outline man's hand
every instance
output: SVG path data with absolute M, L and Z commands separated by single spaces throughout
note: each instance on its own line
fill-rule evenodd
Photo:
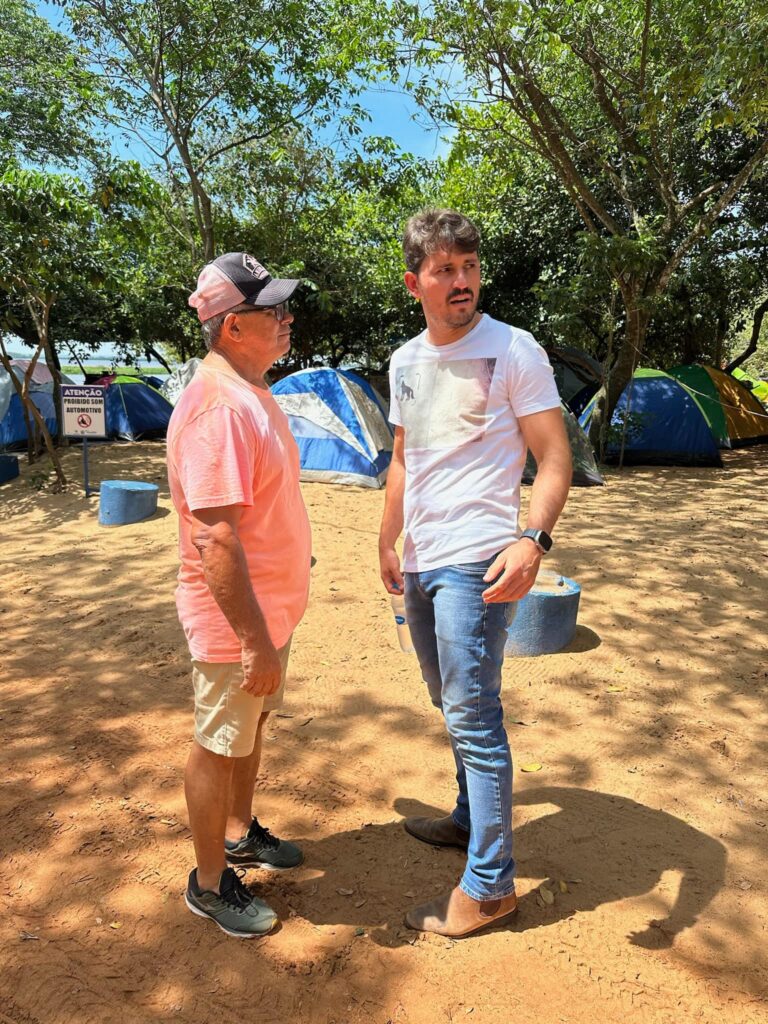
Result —
M 485 603 L 501 603 L 519 600 L 527 594 L 535 582 L 542 555 L 536 544 L 528 538 L 524 538 L 511 544 L 498 555 L 483 577 L 485 582 L 495 581 L 492 586 L 485 590 L 482 596 Z
M 276 692 L 279 688 L 282 677 L 282 668 L 276 650 L 255 649 L 243 646 L 242 651 L 242 661 L 244 678 L 240 688 L 255 697 L 266 697 Z
M 388 593 L 393 594 L 402 594 L 404 591 L 404 582 L 401 570 L 399 557 L 394 547 L 379 548 L 380 568 L 380 572 L 381 578 Z

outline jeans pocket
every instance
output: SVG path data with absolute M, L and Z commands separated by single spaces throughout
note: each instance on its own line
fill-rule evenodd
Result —
M 476 575 L 482 577 L 495 559 L 496 556 L 492 556 L 484 560 L 478 562 L 457 564 L 453 564 L 451 568 L 461 573 L 472 575 Z

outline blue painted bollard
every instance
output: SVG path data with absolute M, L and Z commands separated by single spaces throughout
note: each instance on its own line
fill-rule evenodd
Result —
M 140 521 L 154 514 L 157 509 L 158 485 L 139 481 L 113 480 L 100 483 L 99 524 L 104 525 L 124 525 Z
M 6 482 L 19 476 L 19 462 L 18 457 L 14 456 L 2 455 L 0 458 L 0 483 Z
M 575 632 L 581 588 L 578 583 L 550 570 L 540 570 L 533 588 L 517 605 L 516 614 L 509 628 L 505 651 L 506 656 L 534 656 L 554 653 L 561 650 L 572 640 Z

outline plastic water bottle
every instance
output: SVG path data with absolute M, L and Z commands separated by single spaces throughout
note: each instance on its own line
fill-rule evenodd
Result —
M 414 649 L 406 616 L 405 603 L 403 594 L 391 594 L 390 597 L 396 624 L 398 639 L 401 650 L 405 653 L 410 654 L 414 653 Z

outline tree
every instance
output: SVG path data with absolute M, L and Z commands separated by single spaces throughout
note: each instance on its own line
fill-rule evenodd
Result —
M 70 38 L 54 30 L 46 20 L 35 13 L 31 5 L 24 0 L 4 0 L 0 25 L 0 107 L 4 113 L 0 120 L 0 159 L 4 162 L 14 156 L 36 164 L 49 162 L 73 164 L 93 151 L 94 145 L 88 129 L 103 100 L 95 76 L 81 66 Z
M 125 276 L 126 239 L 134 232 L 142 232 L 141 206 L 152 199 L 153 185 L 136 165 L 117 165 L 111 168 L 108 179 L 88 184 L 73 176 L 29 169 L 9 163 L 0 177 L 0 290 L 4 330 L 19 331 L 19 306 L 25 313 L 34 330 L 34 363 L 42 353 L 54 379 L 54 402 L 60 427 L 60 365 L 51 334 L 51 313 L 61 296 L 74 288 L 99 290 L 119 295 Z M 67 481 L 51 438 L 28 393 L 28 378 L 21 394 L 28 416 L 37 422 L 55 469 L 60 487 Z
M 221 237 L 229 248 L 250 250 L 264 260 L 275 274 L 300 278 L 303 284 L 290 303 L 295 314 L 291 351 L 284 368 L 342 364 L 378 368 L 388 358 L 393 342 L 418 329 L 418 312 L 403 285 L 400 240 L 404 220 L 431 192 L 434 182 L 412 159 L 396 153 L 390 140 L 367 139 L 359 152 L 338 160 L 330 148 L 314 146 L 306 134 L 297 132 L 271 147 L 248 150 L 222 171 L 233 190 L 232 204 L 241 215 L 221 224 Z M 253 179 L 259 182 L 258 191 L 247 187 Z
M 192 219 L 186 229 L 196 263 L 215 257 L 218 212 L 213 190 L 216 173 L 225 157 L 251 146 L 270 146 L 305 120 L 326 125 L 349 89 L 359 88 L 355 75 L 367 50 L 366 26 L 377 5 L 359 3 L 360 21 L 350 22 L 348 6 L 334 1 L 321 5 L 305 0 L 273 0 L 246 4 L 231 0 L 69 0 L 64 4 L 76 33 L 111 89 L 114 123 L 125 132 L 135 133 L 164 169 L 184 211 L 186 196 L 191 197 Z
M 404 6 L 407 38 L 416 40 L 410 54 L 442 71 L 440 84 L 420 93 L 433 110 L 450 119 L 479 146 L 497 155 L 501 174 L 511 148 L 528 149 L 547 162 L 581 218 L 584 233 L 582 257 L 592 273 L 611 277 L 623 303 L 624 329 L 592 422 L 597 435 L 643 355 L 650 319 L 684 263 L 724 217 L 737 217 L 739 194 L 768 156 L 766 117 L 768 22 L 764 0 L 645 1 L 642 5 L 626 0 L 605 6 L 599 1 L 536 0 L 522 4 L 508 0 L 435 0 L 425 12 L 416 4 Z M 444 99 L 445 62 L 458 59 L 463 77 L 473 90 L 471 101 L 463 104 Z

